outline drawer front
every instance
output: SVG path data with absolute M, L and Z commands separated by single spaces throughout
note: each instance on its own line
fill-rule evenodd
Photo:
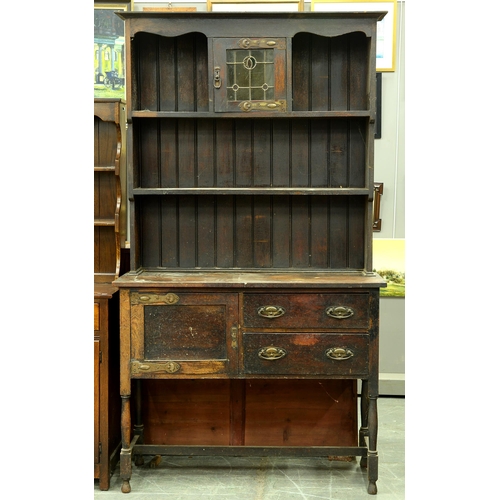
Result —
M 277 375 L 328 375 L 363 376 L 368 374 L 369 344 L 369 336 L 362 334 L 286 333 L 262 333 L 248 332 L 243 334 L 243 350 L 244 374 Z
M 237 332 L 237 294 L 188 293 L 162 292 L 157 293 L 143 292 L 135 292 L 131 294 L 131 334 L 132 344 L 131 348 L 133 361 L 131 367 L 133 375 L 148 377 L 158 377 L 170 375 L 193 375 L 209 373 L 223 373 L 231 370 L 227 367 L 233 363 L 231 352 L 235 339 L 235 326 Z
M 352 328 L 367 329 L 369 325 L 369 293 L 331 293 L 273 294 L 245 293 L 243 299 L 243 307 L 244 327 L 272 329 L 290 328 L 297 329 L 347 329 Z

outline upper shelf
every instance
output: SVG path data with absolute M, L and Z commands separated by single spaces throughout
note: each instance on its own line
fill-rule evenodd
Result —
M 130 64 L 131 85 L 126 88 L 130 95 L 129 117 L 157 118 L 180 117 L 297 118 L 375 118 L 375 95 L 369 91 L 375 87 L 375 51 L 371 39 L 362 32 L 356 30 L 337 37 L 329 37 L 303 31 L 285 39 L 275 36 L 264 38 L 255 37 L 219 38 L 212 40 L 199 31 L 194 23 L 191 32 L 178 36 L 137 32 L 132 41 Z M 248 45 L 251 49 L 244 49 Z

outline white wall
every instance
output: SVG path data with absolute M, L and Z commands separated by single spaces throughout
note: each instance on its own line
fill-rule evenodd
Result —
M 381 138 L 375 140 L 374 159 L 375 181 L 384 183 L 381 205 L 382 229 L 374 234 L 374 238 L 405 238 L 405 56 L 405 2 L 398 1 L 396 62 L 395 71 L 382 73 L 382 129 Z M 380 393 L 386 395 L 405 395 L 405 298 L 381 297 L 380 309 Z

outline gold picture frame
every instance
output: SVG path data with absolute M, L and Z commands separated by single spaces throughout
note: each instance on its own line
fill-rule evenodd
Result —
M 377 23 L 377 47 L 376 70 L 379 72 L 394 72 L 396 67 L 396 50 L 397 0 L 311 0 L 311 12 L 340 12 L 349 11 L 353 12 L 360 11 L 386 11 L 387 13 L 383 19 Z
M 207 11 L 218 12 L 302 12 L 304 9 L 304 0 L 207 0 Z

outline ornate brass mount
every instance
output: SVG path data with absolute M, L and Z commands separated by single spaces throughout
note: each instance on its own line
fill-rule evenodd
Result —
M 340 361 L 349 359 L 354 356 L 354 353 L 349 349 L 342 348 L 336 347 L 338 348 L 330 348 L 325 351 L 326 356 L 331 359 L 336 361 Z
M 285 49 L 285 41 L 282 39 L 275 39 L 259 38 L 257 39 L 241 38 L 238 43 L 239 47 L 243 49 L 262 48 L 276 48 Z
M 157 362 L 150 364 L 137 361 L 131 361 L 131 374 L 136 375 L 146 373 L 168 373 L 170 374 L 175 373 L 180 370 L 181 366 L 180 364 L 174 361 L 161 362 Z
M 266 347 L 259 350 L 258 355 L 261 359 L 273 361 L 271 360 L 277 360 L 283 358 L 287 353 L 285 349 L 277 347 Z
M 329 316 L 333 318 L 340 319 L 345 319 L 350 317 L 354 315 L 354 311 L 352 308 L 341 306 L 331 306 L 326 309 L 326 314 Z
M 258 110 L 265 111 L 263 110 L 278 111 L 286 111 L 286 100 L 278 100 L 273 102 L 267 101 L 244 101 L 239 104 L 240 109 L 246 112 L 254 110 Z
M 179 296 L 173 293 L 161 294 L 147 294 L 133 293 L 131 297 L 131 304 L 139 304 L 156 303 L 161 302 L 170 305 L 176 304 L 179 300 Z
M 257 313 L 258 311 L 259 316 L 269 319 L 272 319 L 280 317 L 284 315 L 286 311 L 283 307 L 279 306 L 274 306 L 268 305 L 270 306 L 265 306 L 259 307 Z

